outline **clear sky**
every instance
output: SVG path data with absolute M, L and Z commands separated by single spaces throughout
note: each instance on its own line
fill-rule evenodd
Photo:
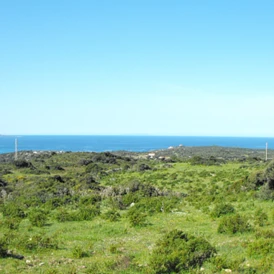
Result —
M 199 136 L 274 136 L 274 0 L 95 0 L 0 0 L 0 134 L 133 134 Z

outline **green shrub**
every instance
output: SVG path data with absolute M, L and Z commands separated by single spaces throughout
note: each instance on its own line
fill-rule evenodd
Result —
M 240 233 L 246 232 L 251 230 L 251 227 L 247 220 L 243 217 L 238 214 L 234 214 L 236 215 L 227 216 L 223 217 L 218 227 L 218 232 L 221 233 L 229 233 L 234 234 L 239 232 Z
M 104 219 L 108 220 L 112 222 L 119 221 L 121 217 L 120 213 L 114 209 L 113 209 L 111 210 L 110 210 L 103 214 L 102 218 L 103 216 L 103 220 Z
M 25 218 L 26 216 L 25 212 L 24 214 L 23 206 L 20 205 L 12 202 L 9 202 L 4 205 L 2 209 L 3 215 L 3 216 L 7 217 L 20 218 Z
M 247 183 L 247 188 L 250 189 L 257 189 L 265 183 L 266 181 L 263 171 L 257 171 L 252 173 L 248 176 Z
M 158 197 L 145 197 L 143 198 L 133 206 L 135 211 L 139 211 L 141 213 L 145 213 L 149 215 L 151 215 L 155 213 L 167 212 L 171 212 L 175 207 L 178 203 L 179 199 L 176 197 L 165 197 L 162 196 Z
M 258 271 L 259 269 L 258 273 L 270 273 L 272 274 L 273 272 L 272 270 L 274 269 L 274 265 L 273 260 L 274 262 L 273 253 L 271 257 L 271 255 L 269 256 L 265 256 L 260 260 L 258 266 L 257 264 Z
M 87 165 L 85 171 L 87 173 L 99 174 L 99 173 L 103 172 L 104 168 L 100 165 L 99 165 L 96 163 L 91 163 Z
M 5 243 L 8 246 L 13 245 L 15 241 L 16 242 L 19 238 L 20 240 L 20 236 L 21 236 L 18 231 L 14 230 L 10 230 L 6 233 L 4 233 L 3 238 L 2 236 L 1 242 Z
M 94 206 L 92 205 L 88 206 L 80 206 L 78 210 L 70 214 L 71 216 L 71 220 L 74 221 L 87 221 L 91 220 L 95 217 L 100 215 L 100 209 L 99 205 Z
M 190 236 L 179 230 L 173 230 L 166 234 L 161 240 L 156 243 L 156 247 L 153 251 L 152 255 L 150 259 L 150 266 L 153 272 L 161 274 L 168 273 L 180 273 L 202 265 L 204 261 L 214 256 L 216 252 L 216 249 L 210 245 L 211 244 L 204 239 L 199 237 Z
M 267 225 L 268 223 L 268 217 L 266 213 L 262 211 L 264 210 L 260 208 L 261 209 L 257 209 L 255 213 L 254 219 L 254 223 L 257 225 L 262 226 L 260 227 Z
M 110 207 L 114 210 L 122 210 L 126 209 L 127 205 L 126 207 L 122 200 L 121 196 L 113 196 L 115 197 L 110 197 L 106 199 L 106 201 Z
M 218 218 L 223 215 L 234 213 L 235 210 L 233 206 L 230 204 L 220 203 L 222 204 L 217 204 L 212 211 L 211 214 L 212 217 L 216 217 Z
M 33 209 L 29 212 L 28 217 L 29 220 L 33 226 L 41 227 L 45 225 L 48 219 L 48 217 L 47 212 L 42 209 L 37 208 Z
M 18 229 L 20 224 L 21 220 L 20 218 L 5 218 L 3 222 L 3 225 L 9 229 L 16 230 Z
M 145 210 L 149 213 L 160 212 L 171 212 L 176 206 L 178 204 L 179 198 L 175 197 L 153 197 L 149 198 L 144 198 L 141 202 L 140 200 L 140 205 L 136 205 L 139 206 Z
M 247 252 L 249 256 L 265 256 L 269 254 L 273 254 L 274 252 L 274 239 L 259 239 L 255 241 L 251 243 L 250 243 L 247 249 Z
M 7 255 L 7 251 L 8 247 L 6 243 L 5 239 L 0 239 L 0 258 L 5 258 Z
M 100 215 L 100 207 L 98 206 L 83 206 L 79 208 L 79 216 L 81 220 L 91 220 L 95 217 L 99 215 Z
M 264 175 L 267 181 L 267 185 L 268 184 L 270 189 L 274 189 L 274 160 L 272 160 L 268 165 L 264 173 Z
M 240 266 L 243 262 L 245 260 L 244 257 L 237 257 L 237 259 L 233 259 L 226 257 L 228 256 L 222 255 L 224 256 L 216 256 L 212 258 L 211 258 L 210 262 L 214 265 L 215 271 L 214 273 L 219 273 L 224 269 L 233 269 L 233 271 L 240 269 Z
M 153 197 L 160 196 L 160 193 L 158 189 L 152 185 L 147 183 L 142 183 L 137 180 L 133 180 L 124 186 L 125 195 L 127 193 L 133 193 L 138 192 L 139 196 L 142 197 Z
M 123 204 L 124 205 L 126 206 L 124 207 L 128 207 L 130 204 L 138 202 L 142 198 L 140 194 L 137 192 L 133 193 L 129 193 L 125 195 L 122 196 L 121 200 Z
M 96 203 L 101 201 L 101 196 L 99 195 L 92 195 L 88 196 L 85 196 L 80 198 L 79 204 L 82 205 L 87 206 L 91 205 L 95 205 Z
M 39 234 L 29 235 L 25 235 L 20 238 L 17 243 L 18 248 L 22 248 L 29 251 L 39 250 L 48 249 L 58 249 L 59 242 L 57 238 L 57 235 L 50 235 L 52 236 L 47 235 L 44 233 L 37 233 Z
M 64 208 L 59 208 L 55 215 L 56 220 L 59 222 L 63 222 L 72 221 L 73 218 L 72 217 L 68 210 L 67 210 Z
M 225 162 L 223 159 L 218 159 L 213 156 L 207 157 L 209 158 L 203 158 L 200 156 L 195 155 L 195 156 L 192 157 L 189 161 L 191 165 L 204 165 L 208 166 L 215 165 L 219 165 Z
M 257 194 L 256 197 L 262 200 L 270 200 L 274 201 L 274 190 L 271 188 L 270 188 L 268 184 L 264 184 L 260 189 Z
M 81 246 L 75 246 L 74 248 L 73 246 L 72 252 L 72 256 L 77 259 L 78 259 L 82 258 L 87 257 L 89 256 L 88 252 L 84 250 Z
M 133 226 L 142 226 L 146 225 L 146 219 L 147 215 L 144 213 L 138 210 L 137 208 L 133 207 L 131 208 L 130 208 L 127 214 L 127 217 L 132 227 Z
M 119 245 L 117 244 L 111 244 L 109 247 L 109 249 L 110 253 L 115 254 L 121 253 L 119 250 Z
M 53 198 L 49 200 L 45 203 L 45 207 L 50 210 L 56 209 L 57 208 L 63 205 L 64 203 L 64 199 L 60 197 L 57 197 Z
M 261 172 L 260 179 L 260 184 L 258 185 L 262 185 L 257 195 L 258 198 L 265 200 L 274 200 L 274 160 L 272 160 L 267 166 L 263 174 Z
M 257 239 L 260 238 L 270 238 L 274 239 L 274 230 L 258 230 L 255 234 L 255 236 Z

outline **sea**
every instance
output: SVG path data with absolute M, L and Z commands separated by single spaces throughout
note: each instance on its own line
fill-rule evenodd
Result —
M 0 135 L 0 154 L 14 152 L 15 148 L 15 140 L 17 140 L 18 151 L 61 151 L 84 152 L 94 152 L 115 151 L 126 150 L 124 151 L 143 152 L 161 149 L 166 149 L 170 147 L 183 146 L 216 146 L 258 149 L 265 149 L 267 143 L 269 149 L 274 149 L 274 138 L 266 137 L 213 137 L 191 136 L 126 136 L 124 135 L 120 136 L 116 135 L 112 136 L 108 135 L 54 135 L 20 135 L 16 136 L 6 135 Z

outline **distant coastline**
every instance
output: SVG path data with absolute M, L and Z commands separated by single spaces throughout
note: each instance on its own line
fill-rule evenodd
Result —
M 266 137 L 230 137 L 186 136 L 149 136 L 101 135 L 22 135 L 18 136 L 4 135 L 0 135 L 2 137 L 6 137 L 0 139 L 0 153 L 14 152 L 15 148 L 15 138 L 18 138 L 18 151 L 52 151 L 93 152 L 116 151 L 146 152 L 154 150 L 165 149 L 172 147 L 184 146 L 187 147 L 208 147 L 213 146 L 237 148 L 259 149 L 264 150 L 268 142 L 268 149 L 274 149 L 274 138 Z

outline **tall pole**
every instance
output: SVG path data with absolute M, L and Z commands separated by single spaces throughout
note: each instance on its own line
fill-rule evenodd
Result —
M 268 148 L 268 143 L 266 141 L 266 158 L 265 158 L 267 162 L 268 158 L 267 152 Z
M 18 142 L 16 137 L 15 142 L 15 160 L 19 159 L 18 158 Z

